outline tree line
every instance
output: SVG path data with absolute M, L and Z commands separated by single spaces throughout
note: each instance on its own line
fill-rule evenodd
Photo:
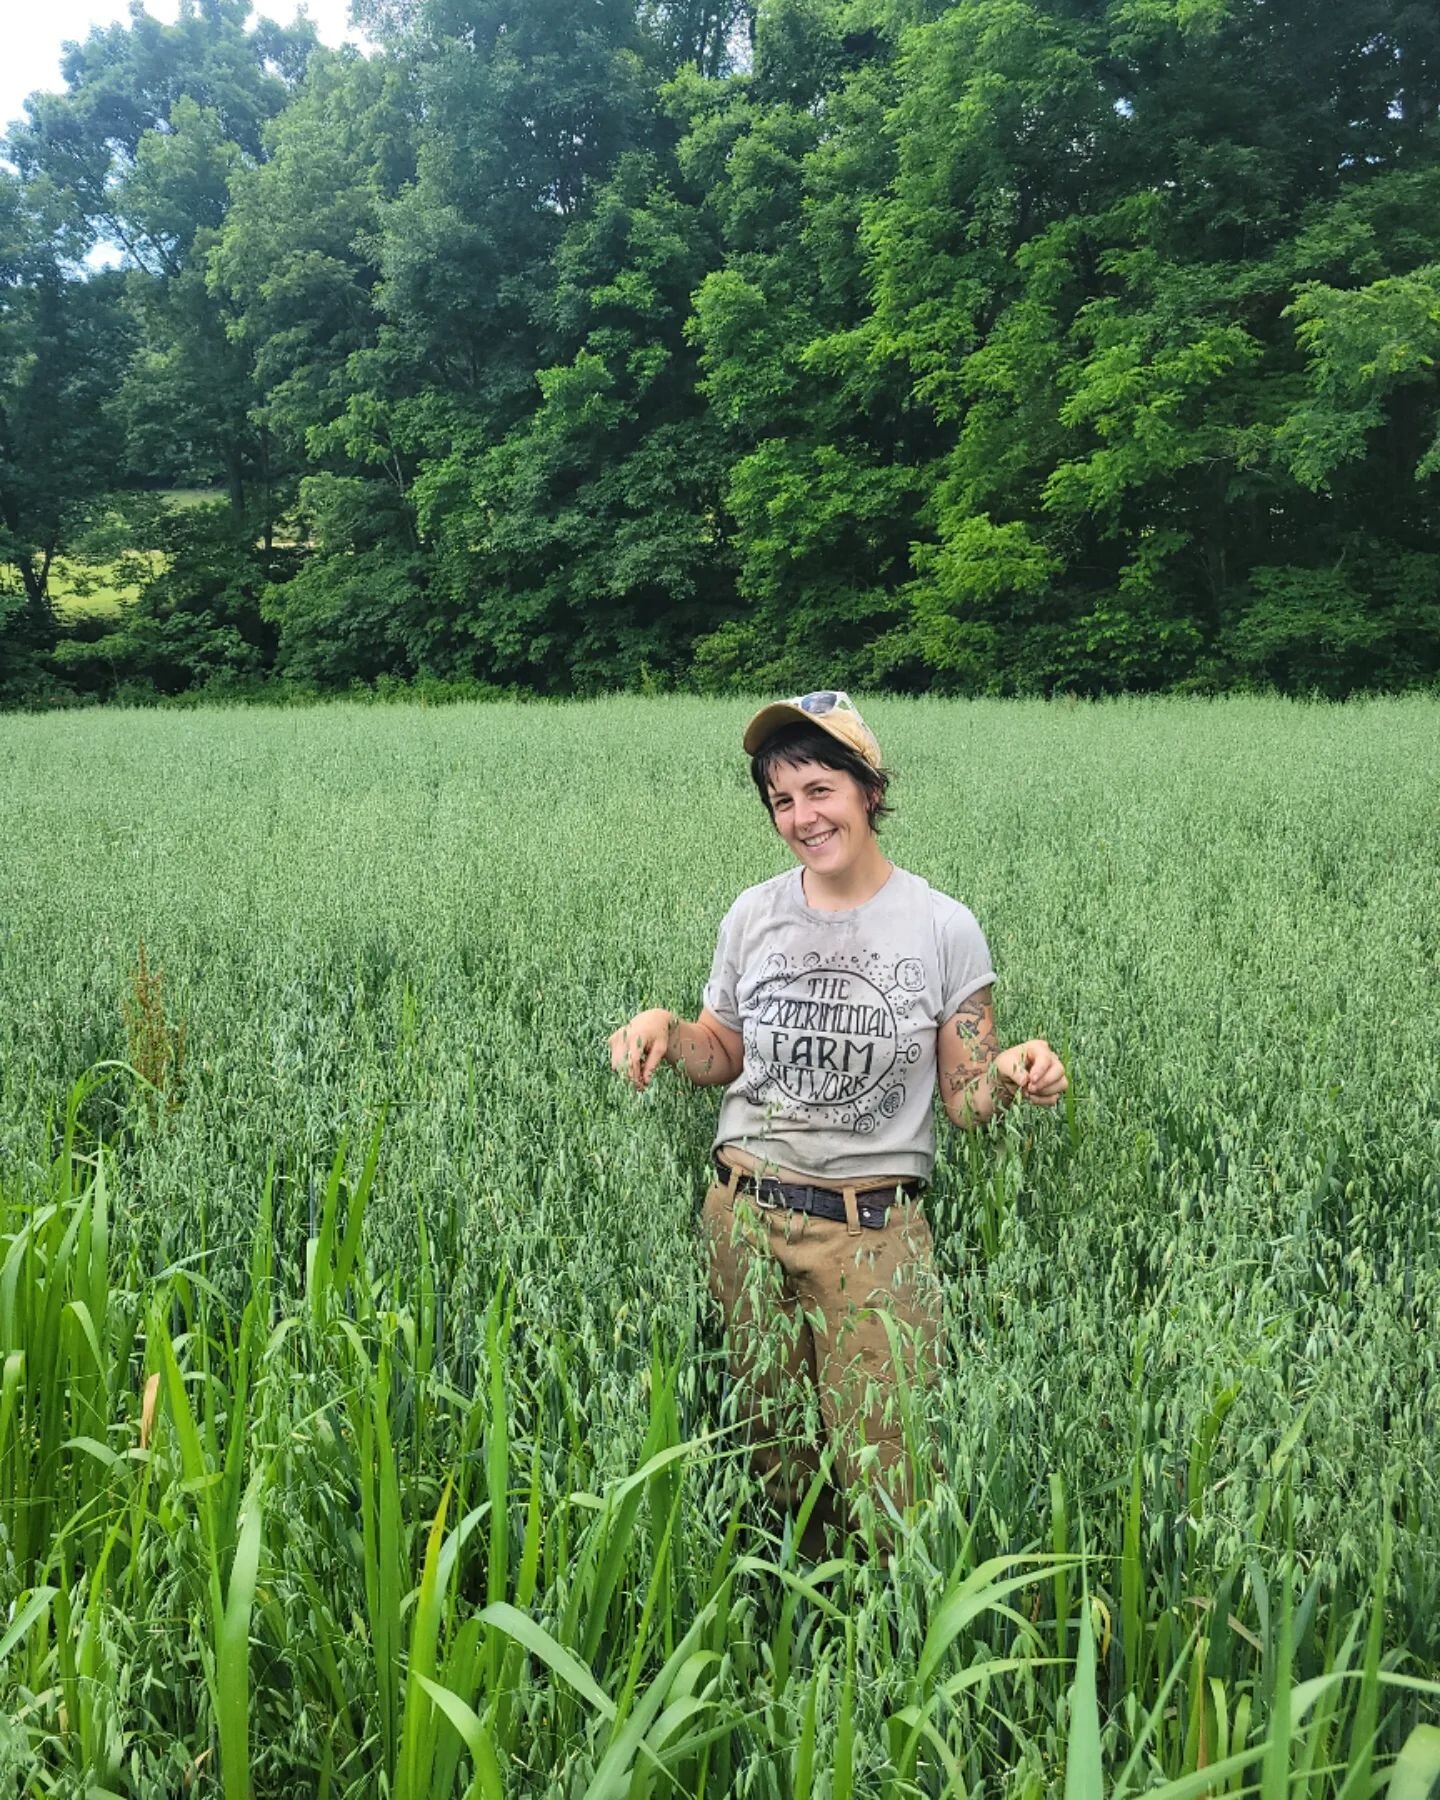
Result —
M 66 48 L 63 92 L 34 94 L 4 140 L 0 184 L 0 700 L 436 681 L 545 695 L 643 687 L 798 689 L 822 683 L 968 693 L 1276 688 L 1332 694 L 1433 682 L 1440 671 L 1440 10 L 1405 0 L 457 0 L 356 0 L 376 54 L 324 49 L 309 26 L 255 22 L 248 0 L 186 0 L 174 26 L 142 12 Z M 56 606 L 56 566 L 129 571 L 139 599 L 108 616 Z M 215 503 L 181 510 L 162 497 L 177 484 L 216 489 Z

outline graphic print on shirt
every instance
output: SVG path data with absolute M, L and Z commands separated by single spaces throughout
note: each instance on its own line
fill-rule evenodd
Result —
M 812 951 L 797 961 L 778 951 L 767 959 L 751 1011 L 744 1023 L 746 1096 L 754 1104 L 791 1117 L 807 1117 L 869 1135 L 879 1117 L 893 1118 L 905 1104 L 907 1070 L 922 1057 L 921 1044 L 905 1037 L 904 1026 L 925 990 L 925 969 L 916 957 L 887 961 L 872 952 L 827 960 Z

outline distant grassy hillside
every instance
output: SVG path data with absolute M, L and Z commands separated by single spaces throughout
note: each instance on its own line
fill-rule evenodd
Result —
M 155 578 L 164 569 L 164 555 L 138 546 L 124 558 L 106 562 L 58 557 L 51 571 L 50 592 L 60 617 L 74 619 L 83 615 L 112 615 L 139 597 L 142 580 Z M 167 505 L 181 510 L 225 500 L 225 491 L 217 487 L 185 487 L 166 490 L 159 496 Z
M 141 590 L 139 582 L 125 580 L 126 567 L 133 568 L 136 558 L 132 555 L 126 561 L 102 564 L 57 559 L 51 571 L 50 592 L 57 611 L 63 619 L 86 615 L 114 615 L 125 604 L 135 602 Z M 143 554 L 154 575 L 160 573 L 165 559 L 157 552 Z

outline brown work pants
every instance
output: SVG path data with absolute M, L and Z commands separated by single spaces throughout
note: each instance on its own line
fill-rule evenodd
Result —
M 935 1366 L 939 1332 L 939 1299 L 930 1230 L 914 1199 L 893 1202 L 884 1229 L 860 1228 L 852 1197 L 884 1185 L 865 1181 L 849 1189 L 848 1223 L 757 1204 L 754 1195 L 735 1192 L 737 1170 L 710 1186 L 703 1205 L 711 1288 L 724 1310 L 731 1367 L 739 1392 L 740 1414 L 752 1438 L 754 1466 L 776 1506 L 792 1511 L 818 1471 L 821 1442 L 831 1448 L 833 1480 L 854 1499 L 860 1482 L 881 1489 L 898 1512 L 914 1497 L 913 1462 L 919 1446 L 906 1440 L 917 1424 L 919 1391 Z

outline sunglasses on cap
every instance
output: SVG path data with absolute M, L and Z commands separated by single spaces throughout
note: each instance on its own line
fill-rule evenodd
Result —
M 812 716 L 823 716 L 837 710 L 849 711 L 858 715 L 858 710 L 844 690 L 824 690 L 792 698 L 787 704 L 794 706 Z

